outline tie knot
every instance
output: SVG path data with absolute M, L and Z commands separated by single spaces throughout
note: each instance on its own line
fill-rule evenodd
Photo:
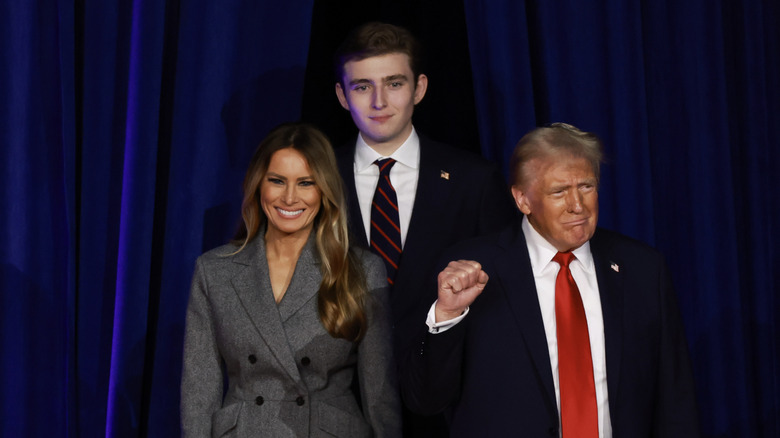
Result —
M 381 175 L 389 175 L 390 170 L 397 161 L 391 158 L 387 158 L 385 159 L 379 159 L 374 162 L 378 167 Z
M 558 252 L 553 258 L 552 260 L 556 262 L 560 265 L 564 267 L 567 267 L 570 263 L 576 257 L 570 252 L 561 253 L 563 252 Z

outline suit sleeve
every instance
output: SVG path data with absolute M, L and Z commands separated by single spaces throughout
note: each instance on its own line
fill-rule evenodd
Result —
M 366 302 L 367 317 L 368 319 L 367 330 L 358 347 L 358 379 L 364 415 L 371 426 L 376 437 L 401 437 L 401 427 L 400 398 L 398 390 L 395 361 L 393 355 L 389 312 L 388 291 L 384 266 L 379 258 L 367 253 L 363 256 L 369 291 Z
M 404 405 L 417 414 L 428 416 L 440 413 L 457 400 L 460 394 L 465 335 L 469 324 L 468 315 L 448 330 L 436 334 L 430 333 L 422 318 L 416 341 L 402 359 L 399 373 L 402 398 Z M 436 272 L 441 272 L 450 260 L 462 259 L 462 255 L 451 250 L 438 261 Z M 437 286 L 435 281 L 432 286 L 435 291 Z
M 202 262 L 200 258 L 196 264 L 186 315 L 181 390 L 181 424 L 183 437 L 207 437 L 211 435 L 211 424 L 212 414 L 220 408 L 222 397 L 223 375 L 221 365 L 221 357 L 218 350 L 213 317 L 208 296 L 208 288 Z
M 681 317 L 676 301 L 676 297 L 668 270 L 663 263 L 661 271 L 662 336 L 661 340 L 659 380 L 657 391 L 657 404 L 654 421 L 656 426 L 654 435 L 659 437 L 674 436 L 696 437 L 700 436 L 698 416 L 695 395 L 695 388 L 685 335 Z
M 447 331 L 437 334 L 431 334 L 426 331 L 421 334 L 416 348 L 411 351 L 402 365 L 400 374 L 402 397 L 405 405 L 412 411 L 422 415 L 432 415 L 442 412 L 457 399 L 460 393 L 461 374 L 463 358 L 463 344 L 467 323 L 465 319 Z

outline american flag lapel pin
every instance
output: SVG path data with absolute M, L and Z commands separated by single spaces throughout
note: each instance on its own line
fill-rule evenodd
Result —
M 612 261 L 610 266 L 612 270 L 619 273 L 620 272 L 620 268 L 618 264 Z
M 450 176 L 449 172 L 442 170 L 440 172 L 440 178 L 447 180 L 451 179 L 450 178 Z

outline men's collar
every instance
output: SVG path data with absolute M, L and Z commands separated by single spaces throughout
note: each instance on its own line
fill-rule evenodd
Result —
M 551 262 L 553 257 L 557 254 L 558 250 L 534 229 L 528 220 L 527 216 L 523 216 L 522 223 L 522 230 L 525 235 L 530 259 L 534 275 L 539 277 Z M 572 251 L 578 262 L 582 264 L 583 269 L 589 272 L 594 269 L 594 264 L 592 255 L 590 251 L 590 243 L 589 241 L 578 248 Z
M 362 171 L 371 166 L 377 159 L 384 158 L 393 158 L 398 162 L 410 168 L 416 169 L 419 167 L 420 153 L 420 142 L 419 138 L 413 126 L 411 133 L 404 143 L 389 157 L 385 157 L 379 154 L 366 143 L 360 133 L 358 136 L 355 152 L 355 165 L 358 172 Z

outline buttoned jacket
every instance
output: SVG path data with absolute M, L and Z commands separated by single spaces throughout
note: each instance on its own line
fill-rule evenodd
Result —
M 277 306 L 270 284 L 264 239 L 258 236 L 237 254 L 237 245 L 226 245 L 203 254 L 197 261 L 187 310 L 181 395 L 182 436 L 281 437 L 331 436 L 344 437 L 400 437 L 400 409 L 393 363 L 383 263 L 374 255 L 358 249 L 369 286 L 367 304 L 368 328 L 362 340 L 357 343 L 332 337 L 323 326 L 318 313 L 317 294 L 322 278 L 313 236 L 303 249 L 286 292 Z M 354 378 L 359 384 L 360 403 L 352 388 Z
M 472 304 L 466 317 L 450 330 L 437 334 L 423 333 L 402 367 L 401 382 L 405 403 L 415 411 L 428 414 L 451 408 L 451 437 L 501 437 L 513 434 L 532 437 L 559 437 L 559 417 L 549 351 L 535 283 L 525 238 L 519 220 L 515 225 L 499 233 L 464 242 L 447 254 L 442 261 L 463 259 L 479 261 L 489 277 L 487 286 Z M 608 399 L 613 437 L 699 437 L 694 383 L 682 324 L 670 276 L 662 256 L 648 245 L 599 227 L 590 242 L 596 273 L 603 316 L 606 356 Z

